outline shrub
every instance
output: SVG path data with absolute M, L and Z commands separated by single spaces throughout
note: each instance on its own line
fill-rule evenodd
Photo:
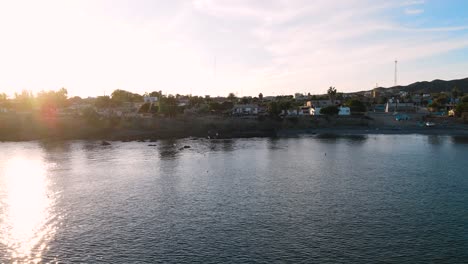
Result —
M 346 106 L 350 107 L 351 113 L 362 113 L 367 111 L 366 107 L 364 103 L 358 100 L 354 99 L 352 99 L 346 103 Z
M 339 108 L 336 106 L 329 106 L 325 107 L 320 110 L 320 114 L 331 116 L 333 115 L 337 115 L 339 112 Z
M 464 102 L 459 104 L 458 104 L 455 109 L 455 113 L 457 117 L 461 117 L 463 113 L 468 113 L 468 102 Z

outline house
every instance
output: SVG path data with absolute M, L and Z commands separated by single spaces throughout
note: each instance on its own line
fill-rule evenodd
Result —
M 299 115 L 299 111 L 296 109 L 290 109 L 286 110 L 282 110 L 281 113 L 282 116 L 297 116 Z
M 340 106 L 338 115 L 343 116 L 347 116 L 351 115 L 351 111 L 349 107 L 341 107 Z
M 232 110 L 232 114 L 235 115 L 256 115 L 259 113 L 260 109 L 258 105 L 254 104 L 236 104 Z
M 308 107 L 304 106 L 306 107 L 301 107 L 299 110 L 299 115 L 305 116 L 310 115 L 311 115 L 310 111 L 311 107 Z
M 320 107 L 320 108 L 333 105 L 338 105 L 342 103 L 341 102 L 340 100 L 335 100 L 334 104 L 333 103 L 331 100 L 313 100 L 311 101 L 307 101 L 306 104 L 307 107 Z
M 183 107 L 189 105 L 190 101 L 188 98 L 182 98 L 178 99 L 178 105 L 179 107 Z
M 349 107 L 339 107 L 339 110 L 338 115 L 341 116 L 347 116 L 351 115 L 351 111 Z M 316 107 L 314 108 L 310 108 L 310 115 L 316 116 L 319 115 L 323 115 L 320 112 L 321 108 L 320 107 Z
M 301 93 L 295 93 L 294 98 L 297 100 L 301 100 L 299 101 L 303 100 L 307 100 L 308 98 L 308 96 Z
M 386 104 L 385 111 L 386 113 L 393 112 L 414 112 L 417 110 L 415 104 L 413 103 L 400 103 L 397 99 L 396 101 L 392 101 L 388 100 L 390 101 Z
M 321 115 L 320 112 L 321 108 L 320 107 L 316 107 L 314 108 L 310 108 L 310 115 L 317 116 L 317 115 Z
M 9 112 L 9 111 L 6 106 L 0 103 L 0 113 L 5 113 Z
M 155 103 L 159 101 L 158 97 L 156 97 L 144 96 L 143 98 L 145 103 Z

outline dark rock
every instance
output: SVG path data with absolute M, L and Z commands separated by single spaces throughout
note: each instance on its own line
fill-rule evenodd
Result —
M 112 144 L 106 141 L 102 141 L 101 144 L 103 146 L 108 146 Z

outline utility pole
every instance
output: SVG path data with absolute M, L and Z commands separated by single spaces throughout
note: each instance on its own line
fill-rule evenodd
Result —
M 399 61 L 395 60 L 395 69 L 394 82 L 394 86 L 397 86 L 397 80 L 398 82 L 397 75 L 397 68 L 398 62 Z

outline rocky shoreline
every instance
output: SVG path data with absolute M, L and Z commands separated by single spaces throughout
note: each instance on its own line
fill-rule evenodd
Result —
M 2 119 L 0 125 L 0 141 L 62 140 L 92 140 L 115 141 L 154 141 L 162 139 L 200 138 L 215 139 L 248 138 L 261 137 L 292 137 L 304 135 L 354 135 L 405 134 L 441 135 L 468 136 L 468 125 L 459 123 L 449 123 L 445 121 L 433 127 L 427 127 L 416 121 L 406 122 L 395 122 L 389 117 L 383 121 L 379 119 L 381 117 L 372 118 L 368 116 L 337 118 L 322 117 L 308 117 L 285 119 L 249 119 L 225 117 L 187 117 L 172 119 L 153 118 L 149 119 L 105 119 L 92 122 L 80 118 L 56 120 L 52 122 L 31 118 Z

